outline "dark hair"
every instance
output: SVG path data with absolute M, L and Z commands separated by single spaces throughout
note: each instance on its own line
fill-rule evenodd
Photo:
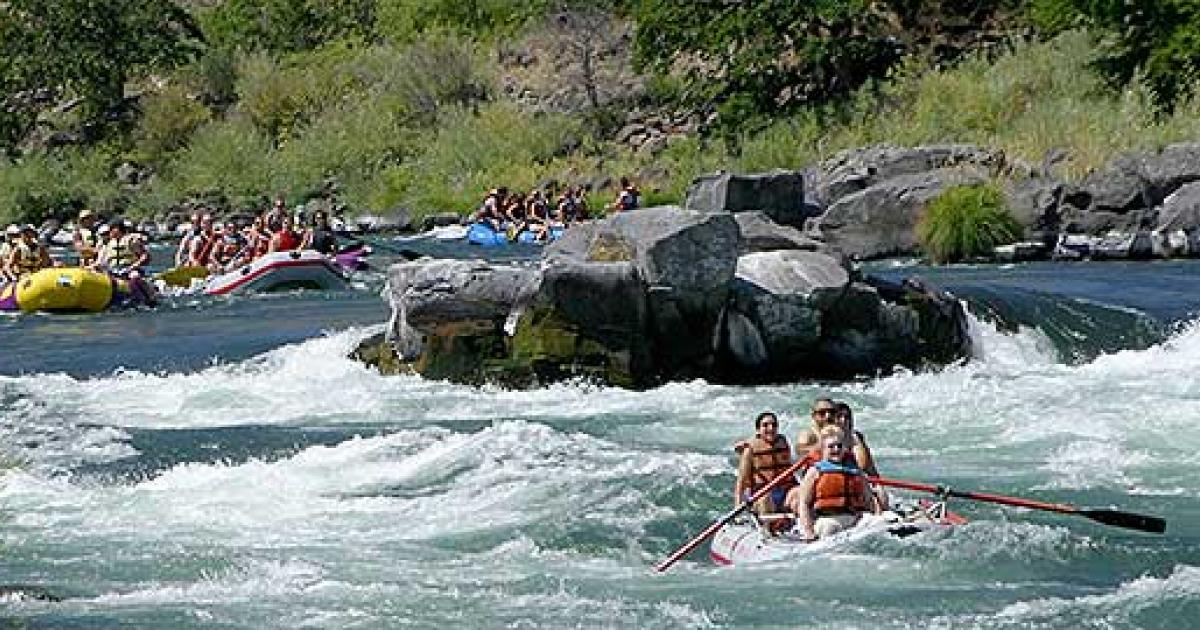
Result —
M 757 429 L 761 428 L 763 421 L 769 418 L 778 421 L 778 419 L 775 413 L 770 411 L 764 411 L 758 415 L 755 421 L 755 428 Z
M 835 415 L 839 415 L 843 413 L 847 414 L 853 420 L 853 413 L 851 408 L 846 402 L 838 402 L 834 403 L 834 411 Z

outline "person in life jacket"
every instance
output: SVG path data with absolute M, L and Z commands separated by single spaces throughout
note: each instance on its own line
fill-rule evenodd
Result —
M 805 467 L 820 460 L 822 456 L 819 435 L 824 428 L 831 426 L 838 426 L 849 435 L 850 444 L 845 453 L 846 458 L 853 457 L 859 467 L 872 476 L 878 475 L 871 452 L 862 433 L 855 430 L 852 411 L 849 405 L 843 402 L 836 402 L 828 398 L 817 398 L 812 407 L 812 426 L 800 432 L 796 441 L 797 458 L 807 461 Z
M 833 426 L 821 431 L 822 458 L 806 471 L 796 492 L 797 504 L 796 512 L 804 537 L 809 540 L 827 537 L 855 526 L 864 512 L 880 512 L 881 507 L 876 500 L 867 476 L 850 458 L 843 457 L 848 438 L 839 427 Z
M 95 261 L 99 244 L 95 229 L 95 214 L 89 209 L 84 209 L 78 214 L 77 226 L 73 234 L 73 246 L 79 258 L 79 266 L 86 267 Z
M 143 268 L 148 264 L 150 255 L 141 236 L 132 230 L 132 225 L 124 221 L 116 220 L 109 227 L 106 239 L 99 250 L 94 267 L 102 268 L 112 274 L 127 277 L 139 277 Z
M 11 224 L 6 229 L 2 241 L 0 241 L 0 284 L 7 282 L 15 281 L 18 276 L 16 270 L 10 267 L 9 260 L 12 252 L 16 245 L 21 239 L 21 230 L 19 226 L 15 224 Z
M 620 178 L 620 188 L 613 203 L 609 204 L 607 208 L 615 212 L 627 211 L 637 209 L 641 205 L 640 192 L 630 181 L 627 177 Z
M 20 231 L 20 238 L 10 245 L 6 263 L 9 274 L 15 278 L 21 277 L 51 266 L 54 264 L 45 245 L 40 241 L 37 229 L 32 225 L 25 225 Z
M 748 441 L 740 453 L 737 478 L 734 489 L 734 504 L 739 505 L 751 495 L 781 474 L 792 464 L 791 450 L 787 440 L 779 431 L 779 420 L 773 412 L 762 412 L 755 420 L 756 436 Z M 797 484 L 794 475 L 789 475 L 755 504 L 754 508 L 760 515 L 782 511 L 788 492 Z

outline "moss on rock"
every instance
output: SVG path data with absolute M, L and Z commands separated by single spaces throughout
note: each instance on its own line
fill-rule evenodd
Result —
M 575 377 L 583 377 L 619 387 L 633 387 L 636 380 L 630 369 L 630 356 L 628 352 L 616 351 L 585 335 L 553 309 L 541 307 L 529 309 L 520 319 L 510 343 L 510 362 L 513 366 L 526 369 L 534 375 L 537 381 L 544 383 Z

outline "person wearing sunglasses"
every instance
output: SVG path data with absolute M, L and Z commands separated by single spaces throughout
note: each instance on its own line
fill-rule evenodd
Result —
M 803 457 L 810 451 L 819 451 L 820 445 L 820 433 L 825 427 L 836 426 L 836 419 L 837 405 L 831 398 L 822 397 L 814 400 L 810 413 L 812 423 L 810 427 L 804 429 L 798 434 L 795 445 L 797 457 Z
M 774 479 L 792 464 L 791 449 L 786 439 L 779 431 L 779 420 L 773 412 L 763 412 L 755 419 L 756 436 L 747 441 L 746 447 L 740 450 L 738 473 L 734 489 L 734 505 L 739 505 L 755 492 Z M 790 475 L 755 504 L 754 509 L 760 514 L 776 513 L 782 510 L 788 493 L 796 484 L 795 475 Z
M 820 432 L 822 458 L 817 463 L 807 469 L 795 494 L 795 510 L 805 540 L 814 540 L 827 537 L 856 526 L 863 513 L 870 512 L 878 513 L 881 508 L 872 490 L 866 474 L 858 467 L 852 458 L 845 458 L 846 446 L 849 440 L 847 435 L 839 426 L 828 426 Z

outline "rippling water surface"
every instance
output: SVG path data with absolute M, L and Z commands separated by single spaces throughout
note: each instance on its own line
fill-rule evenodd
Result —
M 1012 287 L 987 277 L 993 270 L 960 269 L 938 281 L 991 292 L 976 327 L 978 358 L 935 373 L 905 373 L 851 384 L 737 388 L 689 381 L 641 393 L 571 383 L 530 392 L 477 389 L 407 377 L 381 377 L 344 356 L 387 317 L 374 285 L 338 297 L 307 294 L 173 302 L 157 311 L 79 317 L 19 316 L 0 321 L 0 617 L 35 627 L 747 627 L 1188 627 L 1200 614 L 1200 331 L 1190 324 L 1186 293 L 1154 294 L 1171 312 L 1110 299 L 1070 282 L 1070 274 L 1093 275 L 1101 266 L 1060 266 L 1054 287 Z M 731 505 L 732 442 L 751 432 L 752 416 L 764 409 L 780 410 L 789 435 L 801 428 L 810 399 L 825 394 L 850 401 L 886 475 L 1046 500 L 1123 508 L 1167 517 L 1167 535 L 1151 536 L 1074 518 L 961 501 L 953 507 L 972 521 L 964 527 L 902 539 L 869 539 L 834 555 L 754 567 L 718 568 L 698 552 L 663 577 L 649 568 Z M 1055 310 L 1056 334 L 1016 321 L 1029 318 L 1029 290 L 1061 306 L 1086 300 L 1096 321 L 1073 327 L 1069 307 Z M 1070 331 L 1118 335 L 1147 318 L 1159 324 L 1134 341 L 1109 342 L 1072 355 Z

